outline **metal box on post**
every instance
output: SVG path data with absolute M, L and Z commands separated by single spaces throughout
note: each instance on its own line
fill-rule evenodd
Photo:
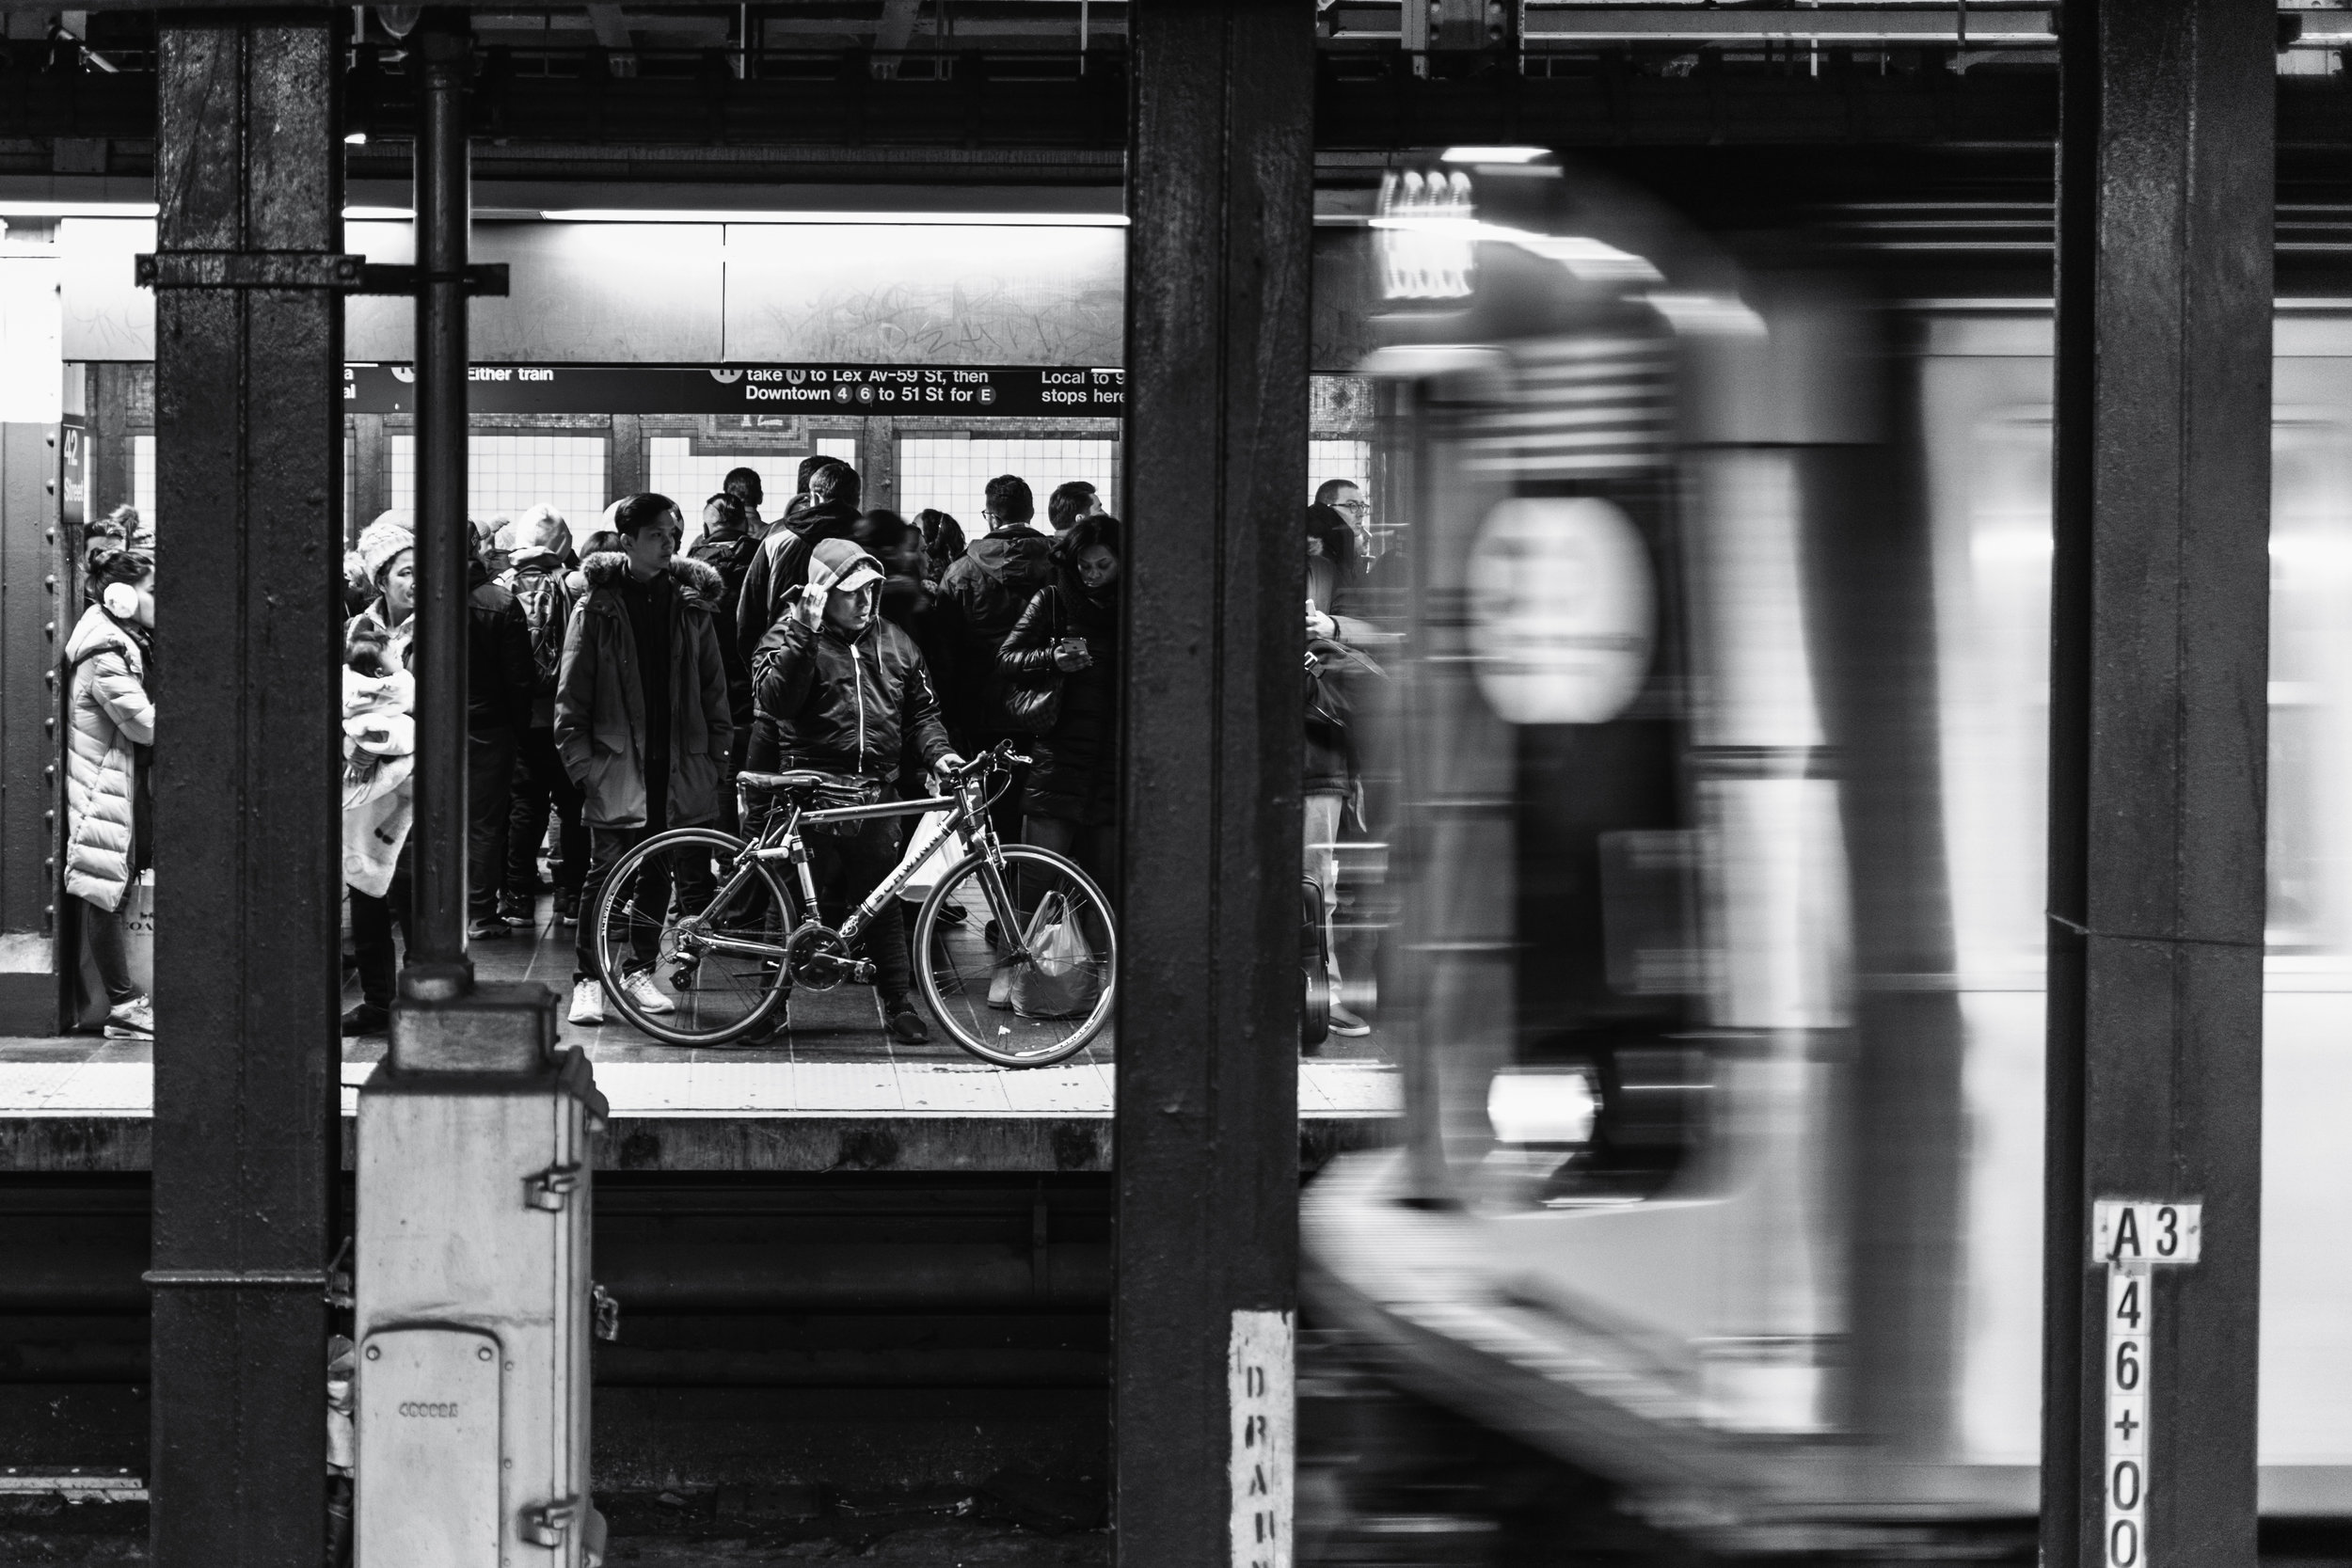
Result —
M 577 1047 L 554 1053 L 554 996 L 535 985 L 488 988 L 442 1005 L 402 1004 L 391 1053 L 360 1089 L 356 1162 L 356 1537 L 358 1568 L 592 1568 L 601 1556 L 601 1525 L 589 1501 L 591 1134 L 606 1113 L 588 1061 Z

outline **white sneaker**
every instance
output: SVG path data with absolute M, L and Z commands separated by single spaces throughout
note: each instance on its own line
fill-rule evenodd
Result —
M 626 975 L 621 987 L 644 1011 L 654 1014 L 667 1014 L 675 1011 L 675 1004 L 660 990 L 650 971 L 638 971 Z
M 606 1022 L 605 995 L 602 984 L 595 978 L 582 978 L 576 981 L 568 1017 L 569 1022 L 578 1025 L 601 1025 Z
M 153 1034 L 152 1001 L 144 995 L 135 997 L 110 1009 L 105 1022 L 103 1035 L 105 1038 L 151 1040 Z

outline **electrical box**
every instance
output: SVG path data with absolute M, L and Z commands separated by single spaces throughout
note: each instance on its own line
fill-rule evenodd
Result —
M 452 1069 L 459 1054 L 421 1050 L 414 1028 L 360 1089 L 357 1144 L 355 1532 L 357 1568 L 595 1568 L 602 1554 L 601 1522 L 589 1502 L 591 1134 L 607 1109 L 580 1049 L 552 1052 L 554 997 L 547 994 L 544 1022 L 507 1018 L 543 1030 L 546 1051 L 508 1055 L 497 1070 Z M 484 1026 L 480 1008 L 437 1031 L 426 1008 L 422 1033 L 458 1041 Z M 404 1071 L 402 1056 L 433 1066 Z

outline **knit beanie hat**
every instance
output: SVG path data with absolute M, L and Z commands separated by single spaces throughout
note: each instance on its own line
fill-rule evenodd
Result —
M 370 581 L 380 585 L 385 570 L 402 551 L 414 549 L 416 539 L 410 512 L 392 510 L 382 514 L 360 533 L 357 548 L 369 575 Z

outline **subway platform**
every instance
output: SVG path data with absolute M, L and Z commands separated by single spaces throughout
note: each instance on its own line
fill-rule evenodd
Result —
M 831 992 L 796 995 L 786 1033 L 761 1048 L 691 1050 L 656 1043 L 617 1018 L 598 1028 L 561 1023 L 559 1040 L 585 1048 L 612 1115 L 596 1141 L 598 1169 L 640 1171 L 1103 1172 L 1110 1169 L 1115 1041 L 1110 1031 L 1073 1059 L 1052 1068 L 1007 1069 L 975 1059 L 943 1037 L 910 1047 L 883 1035 L 869 989 L 850 984 Z M 0 1040 L 0 1171 L 145 1171 L 151 1161 L 152 1053 L 172 1049 L 167 1021 L 154 1044 L 105 1039 L 94 1034 Z M 1398 1075 L 1377 1027 L 1364 1039 L 1333 1039 L 1298 1068 L 1301 1168 L 1314 1169 L 1337 1152 L 1389 1142 L 1402 1105 Z M 572 975 L 572 929 L 553 923 L 550 897 L 541 897 L 535 925 L 472 949 L 478 975 L 486 980 L 537 980 L 567 998 Z M 387 1050 L 380 1035 L 342 1042 L 342 1117 L 356 1117 L 358 1089 Z

